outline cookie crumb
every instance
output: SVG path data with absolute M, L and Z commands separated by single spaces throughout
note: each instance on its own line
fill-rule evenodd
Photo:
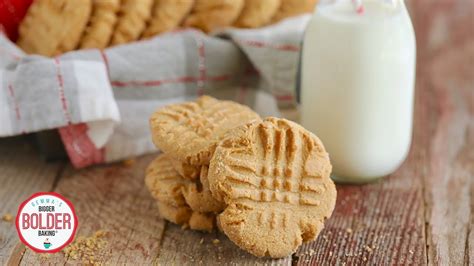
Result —
M 13 222 L 14 218 L 12 214 L 8 213 L 6 213 L 2 216 L 2 220 L 6 222 Z
M 204 242 L 204 238 L 201 238 L 200 242 L 198 243 L 203 244 Z
M 329 253 L 330 258 L 333 254 L 333 252 L 331 250 Z
M 414 253 L 414 251 L 410 249 L 409 252 L 409 253 L 413 255 Z
M 41 262 L 45 262 L 47 260 L 51 257 L 51 254 L 49 253 L 41 253 L 40 255 L 39 253 L 39 258 Z
M 136 162 L 136 160 L 134 159 L 128 159 L 126 160 L 125 160 L 122 162 L 123 166 L 128 167 L 132 167 Z
M 367 261 L 367 257 L 363 257 L 362 259 L 365 263 Z
M 368 252 L 370 253 L 374 251 L 373 250 L 370 246 L 366 245 L 365 247 L 364 245 L 364 249 Z
M 350 228 L 346 228 L 346 232 L 349 234 L 352 234 L 353 230 Z
M 182 224 L 181 229 L 184 230 L 188 229 L 189 227 L 189 225 L 185 223 L 186 224 Z
M 311 248 L 309 251 L 309 256 L 312 256 L 315 252 L 315 250 Z
M 82 260 L 83 263 L 96 264 L 95 257 L 96 253 L 103 249 L 106 246 L 107 242 L 104 238 L 107 234 L 107 232 L 102 230 L 98 230 L 92 235 L 87 237 L 83 236 L 78 237 L 74 242 L 63 249 L 62 251 L 67 259 L 78 260 Z
M 216 245 L 220 243 L 220 240 L 219 239 L 215 239 L 211 242 L 215 245 Z

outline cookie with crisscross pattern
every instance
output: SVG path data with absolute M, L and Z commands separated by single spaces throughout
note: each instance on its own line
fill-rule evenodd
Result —
M 227 131 L 254 120 L 259 119 L 259 116 L 249 108 L 234 102 L 228 101 L 221 101 L 208 96 L 202 96 L 194 102 L 189 102 L 171 105 L 163 108 L 154 113 L 150 119 L 150 123 L 153 141 L 157 147 L 170 156 L 182 162 L 192 165 L 208 165 L 213 152 L 218 143 Z
M 330 216 L 335 206 L 336 194 L 335 186 L 330 177 L 332 167 L 328 155 L 319 139 L 299 125 L 284 119 L 268 118 L 260 122 L 251 123 L 229 132 L 216 149 L 210 164 L 208 177 L 212 193 L 215 198 L 226 203 L 227 207 L 219 216 L 220 226 L 225 234 L 235 243 L 242 248 L 257 256 L 284 257 L 295 251 L 301 244 L 315 239 L 324 226 L 324 220 Z

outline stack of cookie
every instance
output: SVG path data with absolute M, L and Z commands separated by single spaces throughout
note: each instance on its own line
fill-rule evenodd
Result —
M 236 103 L 225 101 L 219 101 L 211 97 L 203 96 L 195 102 L 172 105 L 158 111 L 151 117 L 150 121 L 154 143 L 165 153 L 157 157 L 149 166 L 145 181 L 153 197 L 157 199 L 160 213 L 164 218 L 177 224 L 188 226 L 192 229 L 211 231 L 215 224 L 215 215 L 224 210 L 224 204 L 213 197 L 210 191 L 207 176 L 210 159 L 217 144 L 228 130 L 255 120 L 260 120 L 259 116 L 249 108 Z
M 152 162 L 147 171 L 146 184 L 152 194 L 158 201 L 159 210 L 163 218 L 175 223 L 189 225 L 192 229 L 211 230 L 216 221 L 218 228 L 240 247 L 257 256 L 284 257 L 295 251 L 302 243 L 314 240 L 324 226 L 324 220 L 330 216 L 335 206 L 336 194 L 335 184 L 330 180 L 331 166 L 328 155 L 319 139 L 299 125 L 284 119 L 272 118 L 261 119 L 248 108 L 232 102 L 218 100 L 204 96 L 194 102 L 172 105 L 157 111 L 150 120 L 154 143 L 166 153 Z
M 245 28 L 258 28 L 283 19 L 312 11 L 317 0 L 168 0 L 34 0 L 19 28 L 19 38 L 17 44 L 27 53 L 52 56 L 77 49 L 95 48 L 102 49 L 110 46 L 132 42 L 141 39 L 149 38 L 158 34 L 174 30 L 181 26 L 198 28 L 206 32 L 210 32 L 230 26 Z
M 216 200 L 212 197 L 207 180 L 208 166 L 197 167 L 191 166 L 197 175 L 187 176 L 179 173 L 176 168 L 175 164 L 182 164 L 168 155 L 162 154 L 157 157 L 149 166 L 146 175 L 145 182 L 152 195 L 157 201 L 159 209 L 160 215 L 167 220 L 195 230 L 212 231 L 215 225 L 215 215 L 224 209 L 224 204 Z

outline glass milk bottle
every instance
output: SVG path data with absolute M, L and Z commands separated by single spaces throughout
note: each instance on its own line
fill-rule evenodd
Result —
M 402 164 L 408 154 L 411 142 L 412 133 L 416 47 L 414 31 L 403 0 L 369 0 L 363 1 L 337 0 L 327 4 L 320 4 L 308 26 L 305 36 L 302 60 L 302 80 L 301 95 L 302 125 L 316 134 L 321 138 L 330 156 L 333 167 L 333 179 L 338 182 L 365 183 L 392 173 Z

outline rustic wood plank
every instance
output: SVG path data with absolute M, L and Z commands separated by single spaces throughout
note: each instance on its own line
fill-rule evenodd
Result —
M 465 259 L 468 263 L 468 265 L 473 265 L 474 263 L 474 213 L 473 215 L 474 209 L 474 180 L 473 182 L 471 178 L 471 188 L 470 192 L 471 198 L 471 214 L 469 231 L 468 242 L 466 246 L 467 249 Z M 474 132 L 474 130 L 471 130 L 471 132 Z
M 17 212 L 19 204 L 32 194 L 41 191 L 51 191 L 58 173 L 62 167 L 63 163 L 45 163 L 41 160 L 39 155 L 29 143 L 26 137 L 17 137 L 13 138 L 0 139 L 0 218 L 4 215 L 9 214 L 14 217 Z M 13 221 L 8 222 L 0 219 L 0 263 L 2 265 L 9 263 L 14 264 L 19 261 L 25 248 L 18 238 L 15 226 Z
M 190 230 L 184 230 L 180 227 L 174 224 L 168 223 L 167 228 L 164 235 L 160 253 L 154 262 L 160 265 L 166 265 L 172 263 L 176 265 L 291 265 L 292 262 L 291 257 L 275 260 L 269 259 L 260 259 L 242 250 L 231 242 L 226 236 L 219 232 L 215 232 L 211 234 L 198 232 Z M 217 239 L 219 243 L 212 243 Z
M 361 186 L 347 185 L 338 186 L 338 197 L 335 211 L 332 216 L 326 223 L 326 227 L 316 241 L 303 246 L 295 255 L 299 265 L 311 264 L 352 265 L 368 264 L 373 265 L 401 265 L 405 264 L 418 265 L 426 265 L 424 214 L 424 207 L 421 177 L 417 169 L 416 152 L 412 152 L 407 162 L 395 174 L 376 183 Z
M 462 89 L 453 87 L 439 87 L 435 86 L 435 92 L 443 97 L 438 99 L 436 113 L 439 117 L 438 122 L 433 125 L 434 129 L 431 139 L 431 148 L 429 152 L 430 159 L 425 180 L 426 191 L 425 195 L 429 208 L 427 208 L 429 260 L 430 264 L 453 265 L 459 265 L 467 263 L 465 256 L 467 249 L 470 217 L 473 211 L 470 205 L 472 195 L 470 188 L 474 175 L 474 139 L 472 131 L 474 119 L 473 113 L 467 110 L 466 101 L 468 94 L 464 94 Z
M 474 120 L 474 37 L 471 32 L 474 27 L 474 2 L 469 0 L 447 0 L 445 1 L 413 1 L 413 11 L 418 18 L 414 24 L 417 30 L 419 58 L 418 78 L 421 85 L 418 113 L 421 121 L 424 125 L 423 142 L 426 146 L 425 175 L 424 174 L 428 246 L 428 263 L 434 265 L 460 265 L 469 263 L 469 225 L 474 211 L 470 203 L 474 196 L 470 188 L 474 178 L 474 137 L 472 131 Z
M 428 220 L 429 260 L 431 264 L 450 265 L 456 265 L 467 264 L 467 259 L 465 255 L 468 250 L 467 246 L 468 242 L 469 226 L 472 210 L 470 205 L 472 194 L 470 189 L 474 176 L 474 139 L 472 122 L 474 116 L 462 115 L 463 109 L 456 109 L 457 114 L 446 110 L 440 110 L 441 116 L 432 140 L 429 169 L 426 178 L 426 194 L 427 200 L 430 204 L 427 215 Z M 472 125 L 469 133 L 467 124 L 470 119 Z M 448 146 L 445 139 L 451 139 Z M 444 99 L 449 101 L 448 96 Z
M 94 259 L 96 263 L 108 265 L 128 264 L 143 265 L 150 264 L 159 251 L 159 246 L 164 228 L 165 222 L 159 218 L 157 209 L 144 184 L 144 172 L 148 163 L 156 155 L 142 157 L 130 166 L 120 163 L 112 165 L 82 170 L 77 172 L 71 169 L 60 181 L 55 191 L 67 197 L 75 206 L 79 221 L 79 226 L 77 236 L 90 236 L 100 229 L 109 233 L 103 239 L 108 242 L 105 247 L 94 252 Z M 46 258 L 41 258 L 41 262 L 45 264 L 81 263 L 83 260 L 66 260 L 61 251 Z M 38 255 L 28 250 L 20 263 L 26 265 L 38 263 Z

